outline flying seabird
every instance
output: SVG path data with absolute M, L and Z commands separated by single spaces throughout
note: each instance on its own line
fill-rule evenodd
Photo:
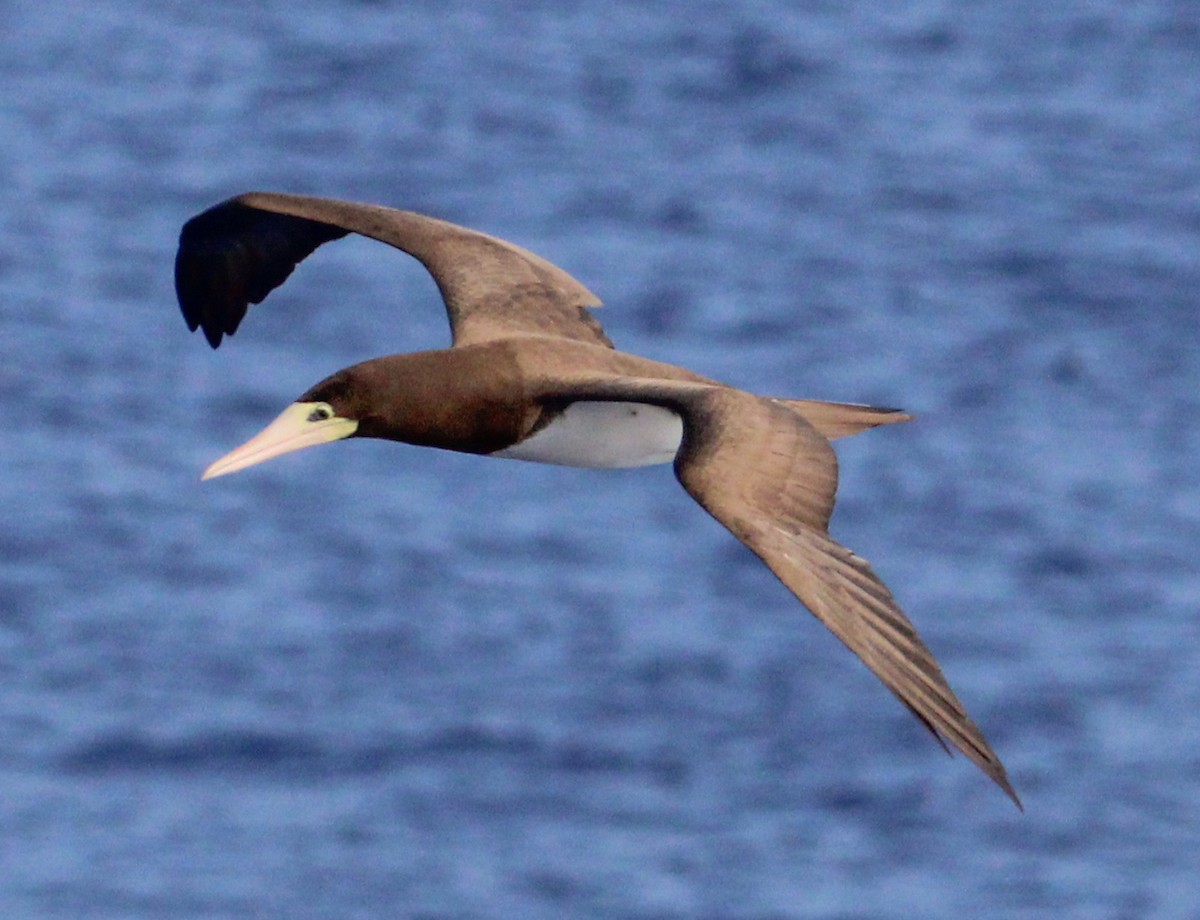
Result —
M 676 477 L 692 498 L 759 556 L 786 587 L 879 677 L 949 752 L 948 742 L 969 757 L 1021 808 L 1003 765 L 953 692 L 929 649 L 867 562 L 831 538 L 827 530 L 837 487 L 837 462 L 830 440 L 912 418 L 900 410 L 830 402 L 762 397 L 674 366 L 618 351 L 587 308 L 601 305 L 596 296 L 562 269 L 510 242 L 418 213 L 330 199 L 257 192 L 233 197 L 189 219 L 182 228 L 175 268 L 177 297 L 190 330 L 201 329 L 213 349 L 237 330 L 250 304 L 258 304 L 319 246 L 353 232 L 390 245 L 418 259 L 433 277 L 445 302 L 453 338 L 451 348 L 379 357 L 345 368 L 313 386 L 255 437 L 207 467 L 205 480 L 302 448 L 350 437 L 371 437 L 470 453 L 581 467 L 626 467 L 673 462 Z

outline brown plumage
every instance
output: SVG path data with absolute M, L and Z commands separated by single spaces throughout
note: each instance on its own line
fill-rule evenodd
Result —
M 176 291 L 190 329 L 201 328 L 213 348 L 236 331 L 250 303 L 259 303 L 321 244 L 353 232 L 387 243 L 419 259 L 433 275 L 445 302 L 454 343 L 447 349 L 375 358 L 338 372 L 313 387 L 258 436 L 211 466 L 206 479 L 306 446 L 351 436 L 384 438 L 432 447 L 576 465 L 623 466 L 673 460 L 676 477 L 693 498 L 756 554 L 807 608 L 844 642 L 945 746 L 946 741 L 966 754 L 1020 806 L 1001 762 L 949 686 L 937 663 L 889 591 L 864 560 L 832 539 L 827 530 L 837 487 L 837 464 L 830 440 L 911 417 L 895 409 L 757 396 L 671 365 L 617 351 L 587 308 L 600 303 L 583 285 L 551 263 L 510 243 L 421 214 L 340 201 L 270 193 L 249 193 L 219 204 L 184 224 L 176 264 Z

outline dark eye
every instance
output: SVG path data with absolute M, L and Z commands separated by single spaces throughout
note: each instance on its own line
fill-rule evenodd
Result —
M 317 406 L 312 410 L 307 419 L 308 422 L 316 422 L 330 419 L 335 415 L 331 407 L 325 404 L 322 404 Z

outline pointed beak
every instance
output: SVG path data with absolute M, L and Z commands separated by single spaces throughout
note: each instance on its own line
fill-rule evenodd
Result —
M 313 419 L 314 410 L 320 403 L 294 403 L 282 412 L 275 420 L 256 436 L 210 465 L 202 475 L 202 481 L 231 473 L 296 450 L 345 438 L 353 434 L 358 425 L 357 421 L 338 417 Z

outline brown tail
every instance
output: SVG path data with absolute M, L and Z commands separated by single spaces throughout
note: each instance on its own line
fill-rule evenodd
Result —
M 773 399 L 778 403 L 796 412 L 830 441 L 843 437 L 859 433 L 873 427 L 912 420 L 913 416 L 899 409 L 868 406 L 864 405 L 796 399 Z

